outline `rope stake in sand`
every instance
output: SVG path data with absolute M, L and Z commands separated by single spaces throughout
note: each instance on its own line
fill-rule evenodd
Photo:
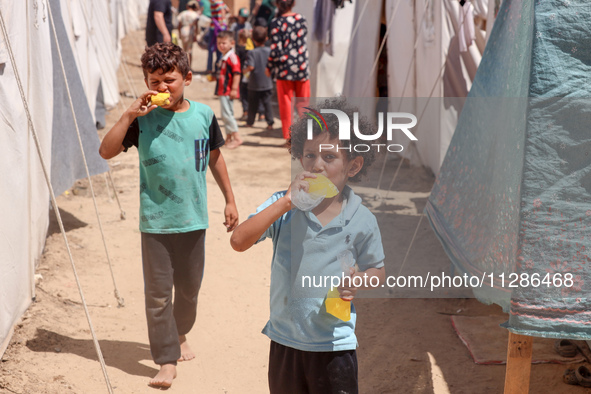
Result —
M 60 49 L 57 35 L 50 6 L 49 7 L 49 13 L 53 34 L 55 41 L 62 72 L 64 78 L 66 90 L 73 118 L 74 124 L 80 147 L 82 157 L 93 200 L 95 210 L 100 231 L 109 267 L 114 288 L 114 295 L 118 303 L 118 307 L 124 307 L 124 300 L 120 295 L 117 287 L 107 246 L 101 221 L 95 194 L 83 147 L 82 139 L 80 134 L 72 99 L 68 83 L 68 81 Z
M 114 194 L 120 210 L 120 216 L 121 220 L 126 220 L 126 215 L 123 209 L 122 208 L 120 201 L 118 197 L 118 193 L 113 180 L 110 169 L 107 173 L 108 174 L 108 178 L 110 182 L 113 189 Z
M 88 309 L 76 270 L 76 268 L 63 224 L 53 189 L 51 184 L 49 175 L 38 137 L 36 132 L 20 78 L 3 16 L 2 10 L 0 7 L 0 27 L 5 40 L 6 46 L 13 69 L 21 98 L 26 113 L 29 129 L 31 130 L 46 182 L 48 187 L 52 205 L 56 216 L 59 227 L 63 237 L 78 289 L 92 336 L 96 352 L 100 362 L 109 393 L 113 394 L 113 390 L 111 386 L 102 353 L 93 327 Z M 48 9 L 51 23 L 55 34 L 51 11 L 51 7 L 48 3 Z

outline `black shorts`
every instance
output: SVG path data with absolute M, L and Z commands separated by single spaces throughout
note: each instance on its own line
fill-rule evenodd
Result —
M 358 368 L 356 350 L 325 352 L 314 352 L 297 350 L 271 341 L 269 360 L 269 370 L 268 375 L 270 394 L 358 394 Z

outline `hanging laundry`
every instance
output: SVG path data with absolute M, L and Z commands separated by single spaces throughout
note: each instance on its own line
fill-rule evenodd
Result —
M 467 52 L 469 47 L 475 39 L 474 14 L 474 8 L 471 2 L 467 2 L 460 8 L 459 25 L 458 38 L 459 40 L 460 52 Z
M 330 55 L 333 56 L 333 31 L 332 27 L 336 6 L 334 0 L 317 0 L 314 11 L 314 26 L 313 37 L 323 45 L 323 49 Z

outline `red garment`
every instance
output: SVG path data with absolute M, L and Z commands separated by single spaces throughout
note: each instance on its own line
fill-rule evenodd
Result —
M 281 121 L 282 125 L 283 137 L 287 140 L 290 136 L 290 128 L 292 120 L 292 98 L 294 95 L 298 98 L 297 107 L 298 114 L 302 116 L 302 108 L 308 105 L 310 94 L 310 80 L 300 81 L 295 81 L 281 80 L 277 79 L 276 85 L 278 100 Z
M 227 54 L 222 57 L 221 64 L 218 76 L 217 87 L 217 96 L 229 96 L 231 91 L 234 77 L 240 77 L 241 69 L 240 60 L 232 48 Z M 236 98 L 239 99 L 239 89 L 236 90 Z

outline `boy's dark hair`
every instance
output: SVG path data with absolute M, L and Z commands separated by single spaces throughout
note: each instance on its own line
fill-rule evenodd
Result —
M 277 6 L 279 13 L 279 15 L 289 12 L 292 8 L 294 3 L 294 0 L 277 0 Z
M 267 28 L 262 26 L 257 26 L 253 28 L 252 37 L 253 41 L 259 45 L 263 45 L 267 39 Z
M 220 31 L 217 35 L 217 39 L 229 39 L 232 41 L 234 41 L 234 34 L 232 31 L 226 30 L 222 30 L 224 31 Z
M 141 63 L 145 78 L 148 73 L 153 73 L 160 69 L 164 73 L 171 71 L 178 70 L 182 75 L 184 79 L 190 70 L 190 67 L 188 57 L 182 48 L 169 42 L 165 43 L 158 43 L 146 48 L 144 53 L 141 58 Z
M 361 140 L 353 131 L 353 116 L 354 112 L 358 112 L 358 108 L 349 106 L 345 98 L 334 98 L 323 101 L 325 102 L 308 107 L 319 113 L 321 109 L 334 109 L 342 111 L 348 115 L 351 120 L 351 139 L 343 141 L 339 140 L 339 148 L 354 146 L 358 144 L 367 144 L 367 141 Z M 303 158 L 303 153 L 304 145 L 307 139 L 308 122 L 309 116 L 302 116 L 297 122 L 290 127 L 291 132 L 291 136 L 288 142 L 288 148 L 294 160 Z M 363 157 L 364 161 L 362 168 L 355 176 L 348 179 L 353 182 L 358 182 L 367 172 L 367 168 L 376 160 L 376 150 L 370 149 L 366 152 L 358 152 L 353 149 L 339 149 L 346 154 L 348 160 L 351 160 L 358 156 Z M 331 139 L 339 139 L 339 124 L 337 116 L 331 114 L 327 114 L 323 117 L 326 122 L 326 127 L 321 121 L 322 129 L 314 120 L 312 129 L 314 137 L 323 133 L 328 132 Z M 365 116 L 360 116 L 358 123 L 359 131 L 363 134 L 371 135 L 376 133 L 375 126 L 371 124 Z

